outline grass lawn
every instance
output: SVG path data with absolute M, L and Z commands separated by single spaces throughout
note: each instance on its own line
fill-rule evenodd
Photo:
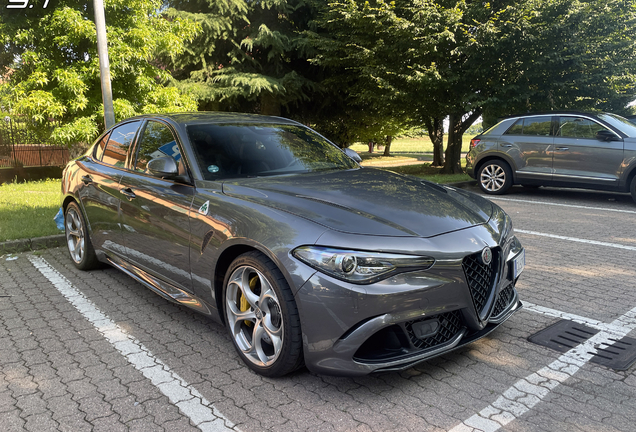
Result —
M 437 183 L 453 183 L 474 180 L 466 174 L 440 174 L 441 168 L 437 167 L 431 167 L 430 164 L 420 164 L 418 165 L 408 165 L 389 167 L 385 167 L 384 169 L 397 172 L 403 174 L 413 175 Z
M 433 144 L 427 136 L 410 138 L 409 137 L 397 138 L 392 142 L 391 149 L 391 153 L 395 155 L 414 154 L 430 153 L 432 161 Z M 359 153 L 364 158 L 365 154 L 370 156 L 378 154 L 381 155 L 383 151 L 379 151 L 376 146 L 373 153 L 368 153 L 368 145 L 365 143 L 356 143 L 349 148 L 351 148 Z M 470 141 L 473 137 L 472 135 L 463 134 L 462 152 L 464 153 L 468 152 Z M 447 141 L 447 137 L 445 134 L 444 141 L 444 146 L 446 146 Z
M 40 237 L 63 233 L 57 229 L 53 218 L 59 209 L 60 202 L 60 179 L 21 183 L 7 183 L 0 185 L 0 241 Z

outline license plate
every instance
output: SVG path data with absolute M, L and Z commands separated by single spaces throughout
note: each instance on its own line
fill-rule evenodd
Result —
M 514 279 L 516 279 L 521 273 L 524 270 L 525 266 L 525 249 L 523 249 L 520 254 L 517 255 L 513 260 L 513 271 Z

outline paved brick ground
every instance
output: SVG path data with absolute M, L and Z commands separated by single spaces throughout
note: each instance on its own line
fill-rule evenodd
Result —
M 40 251 L 40 255 L 100 310 L 194 388 L 241 431 L 444 431 L 452 429 L 493 403 L 514 384 L 557 359 L 560 353 L 529 343 L 526 337 L 558 320 L 526 309 L 516 314 L 495 333 L 463 349 L 400 373 L 351 379 L 317 376 L 303 370 L 280 380 L 257 377 L 241 364 L 223 328 L 208 319 L 165 301 L 114 268 L 82 273 L 72 266 L 63 248 Z M 8 262 L 6 254 L 0 260 L 0 431 L 166 430 L 175 431 L 196 430 L 195 424 L 121 354 L 32 264 L 27 252 Z M 636 251 L 627 250 L 519 233 L 528 255 L 527 267 L 518 286 L 523 301 L 609 323 L 636 306 Z M 633 431 L 636 423 L 636 366 L 620 373 L 592 363 L 587 363 L 532 407 L 500 430 L 512 431 Z M 516 229 L 635 246 L 636 207 L 628 196 L 563 190 L 513 188 L 512 193 L 496 201 L 513 216 Z M 536 201 L 626 211 L 625 213 L 541 204 Z

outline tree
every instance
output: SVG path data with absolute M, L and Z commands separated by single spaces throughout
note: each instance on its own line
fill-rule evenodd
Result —
M 0 85 L 6 95 L 1 104 L 14 114 L 28 118 L 40 124 L 53 120 L 63 123 L 53 131 L 52 140 L 70 144 L 79 141 L 90 142 L 103 128 L 103 112 L 92 0 L 58 0 L 46 9 L 39 5 L 29 9 L 6 9 L 3 3 L 0 19 Z M 158 59 L 176 57 L 184 48 L 183 43 L 194 36 L 197 27 L 194 23 L 180 19 L 166 19 L 162 13 L 160 0 L 106 0 L 105 9 L 115 115 L 118 120 L 140 113 L 192 110 L 196 108 L 193 99 L 169 85 L 172 79 Z
M 350 97 L 383 104 L 385 110 L 399 113 L 408 112 L 411 120 L 425 125 L 434 144 L 436 160 L 440 158 L 442 118 L 449 117 L 449 132 L 444 164 L 444 172 L 461 172 L 460 162 L 462 135 L 483 112 L 509 112 L 520 108 L 531 109 L 584 108 L 619 110 L 634 98 L 635 45 L 633 0 L 533 0 L 522 2 L 503 0 L 488 3 L 451 0 L 420 0 L 370 1 L 338 0 L 321 9 L 313 36 L 318 54 L 313 61 L 327 67 L 339 67 L 344 79 L 352 75 L 358 85 L 350 88 Z
M 170 16 L 190 19 L 199 23 L 202 31 L 175 63 L 175 73 L 184 88 L 192 90 L 199 100 L 199 106 L 204 109 L 217 109 L 235 111 L 257 111 L 263 114 L 280 115 L 283 109 L 310 99 L 307 93 L 315 90 L 316 86 L 308 71 L 309 66 L 305 60 L 307 46 L 301 33 L 312 15 L 312 8 L 303 0 L 266 0 L 255 2 L 240 0 L 192 0 L 170 0 L 169 4 L 173 7 Z

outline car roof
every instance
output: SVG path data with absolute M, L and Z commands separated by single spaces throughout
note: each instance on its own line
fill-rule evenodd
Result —
M 181 113 L 155 114 L 146 114 L 133 117 L 135 119 L 152 118 L 170 120 L 177 124 L 185 125 L 218 123 L 216 124 L 238 123 L 236 124 L 245 123 L 282 124 L 299 125 L 295 121 L 280 117 L 241 113 L 223 112 L 179 112 Z
M 591 116 L 596 117 L 600 114 L 605 114 L 601 112 L 569 111 L 564 110 L 560 111 L 554 111 L 534 112 L 522 113 L 511 115 L 504 116 L 499 119 L 503 120 L 513 118 L 525 117 L 538 116 L 547 116 L 570 115 L 574 115 Z

